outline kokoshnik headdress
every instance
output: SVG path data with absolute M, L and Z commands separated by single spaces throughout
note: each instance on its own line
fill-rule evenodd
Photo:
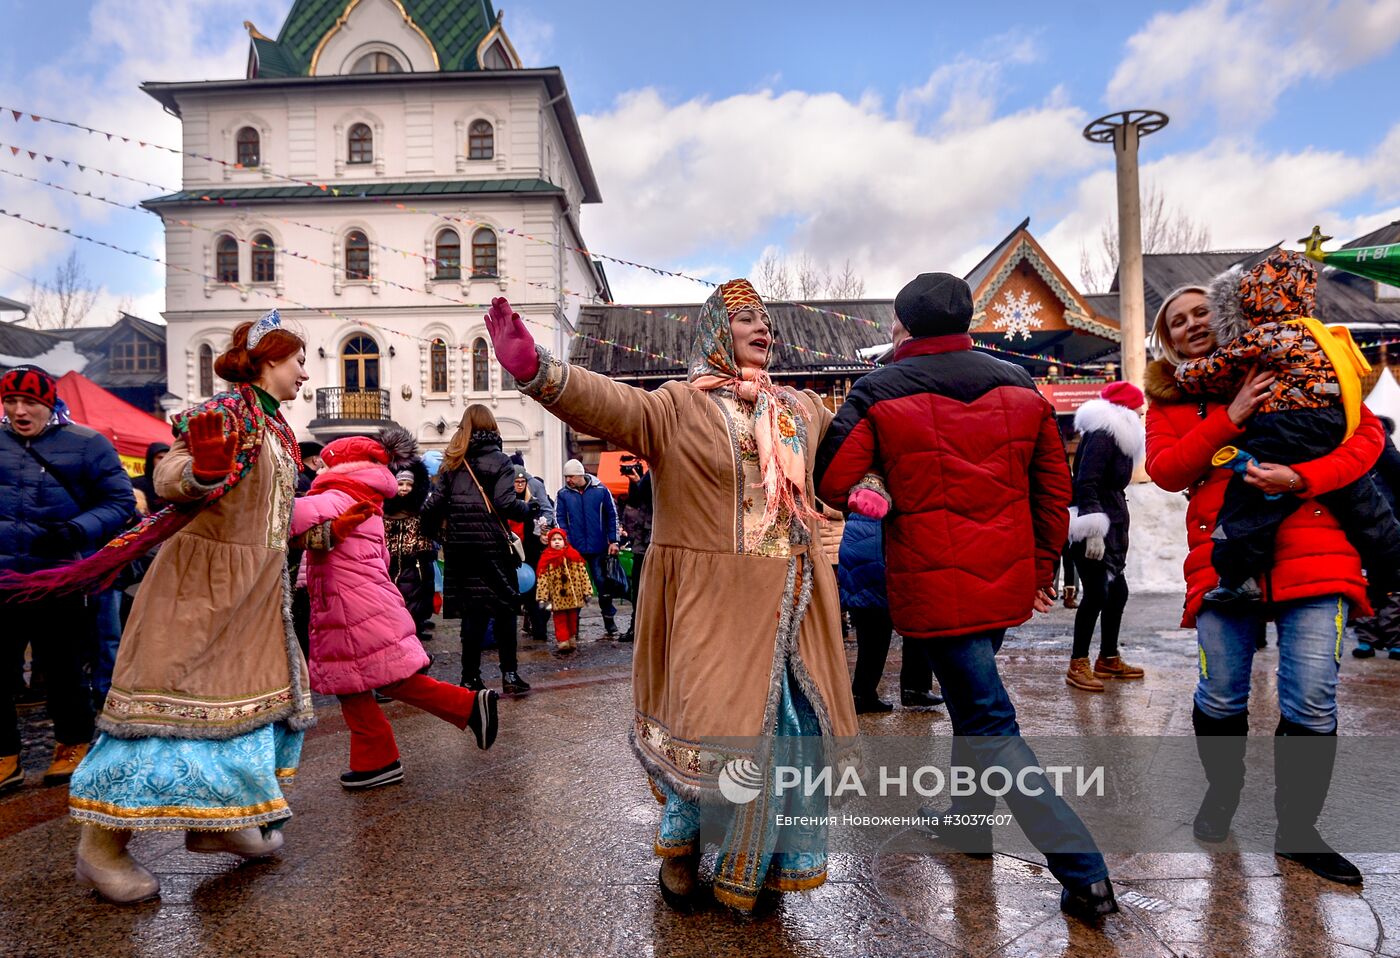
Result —
M 254 325 L 248 334 L 247 349 L 251 351 L 256 348 L 261 339 L 268 333 L 282 328 L 279 309 L 274 308 L 262 316 Z

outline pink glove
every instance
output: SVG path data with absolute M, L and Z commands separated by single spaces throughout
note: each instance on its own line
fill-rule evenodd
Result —
M 848 505 L 853 512 L 875 519 L 883 519 L 888 513 L 890 506 L 889 502 L 882 496 L 871 488 L 858 488 L 848 495 Z
M 484 318 L 498 360 L 503 368 L 518 380 L 524 383 L 534 378 L 539 368 L 539 359 L 532 336 L 518 314 L 513 311 L 507 299 L 502 296 L 493 299 L 491 308 Z

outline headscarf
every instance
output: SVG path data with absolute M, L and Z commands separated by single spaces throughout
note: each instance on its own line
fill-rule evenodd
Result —
M 815 518 L 819 516 L 805 502 L 806 465 L 803 441 L 797 417 L 807 415 L 790 391 L 776 386 L 764 369 L 738 368 L 730 324 L 735 314 L 750 309 L 769 316 L 761 298 L 747 279 L 735 279 L 720 285 L 702 307 L 692 348 L 688 381 L 699 390 L 731 389 L 740 399 L 753 404 L 753 424 L 766 500 L 765 509 L 757 534 L 761 536 L 775 524 L 784 506 L 797 518 Z M 771 362 L 774 351 L 771 342 L 767 361 Z

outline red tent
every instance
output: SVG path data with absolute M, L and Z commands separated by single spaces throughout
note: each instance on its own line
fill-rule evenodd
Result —
M 100 432 L 112 441 L 128 473 L 134 476 L 143 473 L 147 447 L 154 442 L 172 443 L 172 432 L 170 424 L 142 411 L 114 395 L 77 372 L 68 372 L 57 380 L 58 395 L 66 404 L 74 421 Z

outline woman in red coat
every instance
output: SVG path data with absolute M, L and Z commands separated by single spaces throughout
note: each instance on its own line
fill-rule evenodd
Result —
M 1335 519 L 1311 498 L 1356 480 L 1370 469 L 1382 449 L 1383 433 L 1379 420 L 1364 410 L 1360 426 L 1345 444 L 1323 457 L 1291 467 L 1266 463 L 1251 465 L 1246 481 L 1266 492 L 1309 499 L 1279 527 L 1272 566 L 1261 581 L 1266 602 L 1225 607 L 1201 602 L 1218 578 L 1211 565 L 1212 534 L 1231 472 L 1210 464 L 1216 451 L 1237 441 L 1273 383 L 1268 374 L 1250 376 L 1233 397 L 1191 397 L 1178 390 L 1173 374 L 1176 363 L 1210 353 L 1217 344 L 1205 287 L 1186 287 L 1172 292 L 1158 312 L 1152 336 L 1160 358 L 1147 369 L 1147 471 L 1160 488 L 1188 494 L 1185 626 L 1197 628 L 1200 674 L 1194 698 L 1193 720 L 1199 753 L 1209 785 L 1192 829 L 1198 840 L 1225 841 L 1242 790 L 1252 660 L 1268 619 L 1275 621 L 1279 642 L 1278 689 L 1280 721 L 1276 730 L 1276 853 L 1336 882 L 1360 884 L 1360 871 L 1323 841 L 1315 826 L 1330 786 L 1336 746 L 1336 690 L 1346 616 L 1369 610 L 1360 559 Z M 1309 747 L 1308 761 L 1278 761 L 1286 748 Z M 1289 736 L 1312 736 L 1309 741 L 1288 743 Z

